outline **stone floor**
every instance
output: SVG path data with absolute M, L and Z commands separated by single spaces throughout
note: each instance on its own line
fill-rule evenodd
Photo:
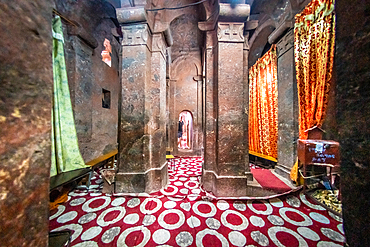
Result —
M 66 202 L 50 213 L 50 231 L 69 229 L 73 231 L 71 246 L 194 246 L 314 246 L 322 247 L 327 246 L 343 246 L 345 240 L 342 225 L 342 219 L 309 200 L 299 191 L 274 198 L 263 200 L 218 200 L 209 198 L 200 186 L 201 164 L 203 160 L 198 158 L 181 159 L 181 164 L 177 164 L 175 172 L 169 168 L 170 180 L 168 187 L 156 193 L 152 193 L 149 197 L 142 194 L 135 196 L 115 196 L 101 193 L 103 181 L 98 173 L 95 174 L 90 191 L 77 190 L 70 192 Z

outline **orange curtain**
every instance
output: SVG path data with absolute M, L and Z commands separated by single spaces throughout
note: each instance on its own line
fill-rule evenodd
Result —
M 332 76 L 335 38 L 335 25 L 334 0 L 312 0 L 308 5 L 301 13 L 296 15 L 294 29 L 295 63 L 298 92 L 299 110 L 299 139 L 307 139 L 308 135 L 305 131 L 315 126 L 320 127 L 324 120 Z M 298 181 L 298 160 L 293 167 L 290 174 L 291 180 Z
M 277 79 L 277 63 L 276 48 L 274 44 L 271 49 L 252 66 L 249 71 L 249 153 L 271 160 L 277 161 Z
M 312 0 L 310 4 L 304 9 L 302 13 L 296 15 L 295 19 L 294 34 L 295 58 L 296 76 L 298 89 L 299 111 L 299 139 L 307 139 L 307 134 L 306 130 L 312 127 L 316 126 L 320 127 L 324 120 L 330 86 L 330 82 L 332 78 L 332 72 L 334 52 L 335 32 L 334 0 Z

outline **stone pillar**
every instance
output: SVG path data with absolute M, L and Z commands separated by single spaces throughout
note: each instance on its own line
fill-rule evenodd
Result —
M 133 13 L 128 9 L 117 9 L 117 14 L 118 20 L 121 24 L 123 36 L 122 42 L 121 77 L 121 97 L 118 172 L 116 176 L 116 193 L 133 193 L 150 192 L 158 190 L 167 184 L 167 168 L 165 165 L 165 126 L 166 98 L 166 71 L 165 58 L 160 40 L 160 34 L 154 34 L 152 38 L 151 31 L 145 20 L 144 8 L 140 12 L 137 7 Z M 152 39 L 155 46 L 152 50 Z
M 216 191 L 218 195 L 226 196 L 231 194 L 235 196 L 239 196 L 246 195 L 247 189 L 247 178 L 245 175 L 247 165 L 245 160 L 248 155 L 248 150 L 246 144 L 247 140 L 244 136 L 244 130 L 248 123 L 245 119 L 243 67 L 243 49 L 244 37 L 243 35 L 244 23 L 226 22 L 218 22 L 218 34 L 217 75 L 217 96 L 218 100 L 217 109 L 217 162 L 218 170 L 217 187 Z
M 248 108 L 245 91 L 248 86 L 244 72 L 245 64 L 245 56 L 243 48 L 244 38 L 243 34 L 244 28 L 244 22 L 249 14 L 249 5 L 245 4 L 239 4 L 232 8 L 236 11 L 231 11 L 231 4 L 220 4 L 220 15 L 217 23 L 198 23 L 201 30 L 206 29 L 207 33 L 206 48 L 206 69 L 205 96 L 206 100 L 205 113 L 205 161 L 202 180 L 204 188 L 208 191 L 212 191 L 217 196 L 245 196 L 249 194 L 247 182 L 251 177 L 249 170 L 249 166 L 247 138 L 248 120 L 244 109 Z M 217 28 L 217 38 L 214 29 L 216 24 Z
M 277 43 L 278 65 L 278 123 L 278 162 L 275 171 L 279 174 L 287 178 L 289 178 L 290 171 L 296 160 L 297 155 L 296 142 L 299 136 L 298 121 L 298 103 L 297 86 L 295 74 L 294 51 L 294 32 L 292 28 Z
M 217 112 L 215 107 L 217 104 L 217 97 L 214 97 L 215 91 L 217 91 L 217 87 L 214 68 L 216 64 L 215 59 L 215 51 L 217 51 L 217 46 L 215 46 L 216 40 L 216 32 L 211 30 L 206 32 L 206 44 L 205 59 L 206 63 L 205 70 L 205 120 L 204 143 L 204 160 L 202 181 L 204 188 L 208 191 L 215 191 L 216 175 L 218 172 L 216 162 L 217 157 L 216 140 L 216 128 Z

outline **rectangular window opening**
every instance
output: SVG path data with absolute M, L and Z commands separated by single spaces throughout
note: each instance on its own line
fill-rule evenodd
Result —
M 107 89 L 102 89 L 102 107 L 105 108 L 110 109 L 111 102 L 111 98 L 110 91 L 106 90 Z

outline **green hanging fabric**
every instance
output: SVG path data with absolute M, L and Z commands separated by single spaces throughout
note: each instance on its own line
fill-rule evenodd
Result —
M 87 167 L 79 151 L 78 142 L 74 121 L 69 89 L 65 62 L 63 45 L 64 41 L 63 36 L 62 25 L 60 17 L 56 16 L 53 20 L 53 25 L 52 29 L 53 37 L 53 50 L 52 54 L 53 58 L 54 99 L 53 100 L 52 117 L 51 121 L 52 125 L 52 130 L 51 134 L 52 142 L 52 160 L 50 177 L 60 173 Z

